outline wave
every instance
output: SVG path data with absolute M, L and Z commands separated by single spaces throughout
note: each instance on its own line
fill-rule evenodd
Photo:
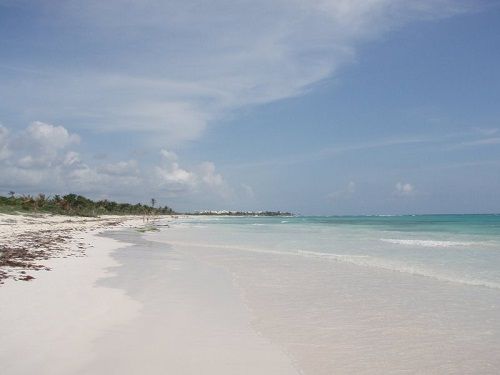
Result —
M 444 247 L 465 246 L 469 246 L 475 244 L 472 242 L 448 241 L 430 240 L 404 239 L 381 238 L 380 240 L 384 242 L 395 244 L 406 245 L 410 246 L 433 247 Z
M 319 258 L 345 263 L 353 264 L 359 266 L 382 269 L 390 271 L 403 273 L 431 278 L 441 281 L 461 284 L 471 286 L 480 286 L 495 289 L 500 289 L 500 283 L 491 281 L 471 278 L 462 278 L 449 275 L 440 274 L 420 267 L 412 266 L 397 262 L 374 257 L 370 256 L 360 255 L 334 254 L 299 250 L 299 254 L 303 256 Z
M 296 256 L 314 258 L 319 258 L 363 267 L 376 268 L 394 272 L 398 272 L 418 276 L 426 277 L 441 281 L 454 283 L 471 286 L 476 286 L 487 287 L 493 289 L 500 289 L 500 283 L 486 280 L 471 278 L 462 278 L 435 272 L 421 267 L 408 265 L 400 262 L 383 259 L 367 255 L 357 255 L 343 254 L 327 253 L 303 250 L 295 250 L 281 251 L 273 249 L 246 247 L 236 245 L 199 243 L 178 241 L 168 241 L 167 239 L 166 243 L 175 246 L 192 246 L 204 248 L 222 249 L 283 256 Z

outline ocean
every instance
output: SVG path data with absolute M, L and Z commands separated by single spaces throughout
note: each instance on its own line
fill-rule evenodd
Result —
M 230 275 L 252 317 L 252 326 L 262 337 L 281 348 L 303 374 L 396 374 L 405 373 L 440 374 L 500 374 L 500 240 L 500 215 L 424 215 L 417 216 L 301 217 L 187 217 L 170 222 L 160 232 L 148 235 L 148 239 L 168 245 L 176 259 L 188 259 L 208 265 Z
M 315 257 L 337 262 L 344 262 L 363 267 L 379 268 L 390 271 L 432 278 L 446 282 L 500 289 L 500 215 L 422 215 L 420 216 L 370 216 L 286 217 L 201 217 L 179 222 L 180 226 L 188 226 L 208 240 L 210 246 L 224 247 L 246 251 L 293 254 L 300 257 Z

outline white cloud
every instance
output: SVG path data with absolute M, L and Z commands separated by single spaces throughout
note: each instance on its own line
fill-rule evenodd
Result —
M 197 169 L 200 182 L 202 186 L 201 189 L 210 191 L 218 197 L 222 197 L 225 201 L 229 201 L 235 199 L 235 193 L 234 189 L 227 184 L 222 175 L 216 171 L 215 163 L 206 161 L 200 164 Z
M 111 176 L 134 176 L 139 174 L 139 168 L 138 164 L 136 160 L 131 160 L 127 161 L 121 161 L 114 163 L 107 163 L 99 166 L 97 169 L 98 172 L 104 174 Z
M 467 10 L 471 1 L 445 0 L 400 1 L 386 0 L 266 0 L 244 1 L 216 0 L 208 2 L 199 0 L 183 1 L 133 0 L 92 0 L 84 1 L 66 0 L 43 5 L 47 19 L 40 18 L 40 23 L 56 24 L 71 34 L 72 44 L 96 45 L 100 54 L 82 48 L 78 56 L 79 64 L 72 66 L 63 53 L 53 56 L 55 69 L 40 66 L 43 74 L 32 74 L 19 85 L 14 81 L 1 82 L 9 96 L 3 105 L 12 110 L 26 111 L 43 118 L 56 107 L 58 116 L 75 119 L 93 129 L 122 131 L 126 130 L 159 132 L 166 136 L 170 144 L 199 137 L 208 125 L 240 109 L 303 94 L 313 85 L 334 74 L 338 67 L 355 60 L 357 46 L 364 41 L 376 38 L 413 20 L 448 17 Z M 109 61 L 102 70 L 82 70 L 82 66 L 102 66 L 104 61 Z
M 218 173 L 216 173 L 216 169 L 214 163 L 210 162 L 203 162 L 200 166 L 200 176 L 203 182 L 209 186 L 216 188 L 220 187 L 225 184 L 222 175 Z
M 161 155 L 167 160 L 172 162 L 178 160 L 178 158 L 177 154 L 171 151 L 165 150 L 167 149 L 162 149 L 160 152 Z
M 81 163 L 80 157 L 78 153 L 73 151 L 68 151 L 70 152 L 67 152 L 64 158 L 63 165 L 68 166 L 73 166 L 78 164 Z
M 32 168 L 49 167 L 58 161 L 55 160 L 59 155 L 59 151 L 63 150 L 74 144 L 79 142 L 79 136 L 68 132 L 66 128 L 45 123 L 39 121 L 35 121 L 26 129 L 19 134 L 14 139 L 10 141 L 12 145 L 11 149 L 16 149 L 13 153 L 17 158 L 16 165 L 22 168 Z
M 180 168 L 177 163 L 173 163 L 169 168 L 156 167 L 157 174 L 160 179 L 159 181 L 161 186 L 166 186 L 171 189 L 175 184 L 179 188 L 183 186 L 187 188 L 192 186 L 195 184 L 196 178 L 193 174 L 184 169 Z
M 24 134 L 27 138 L 28 142 L 41 147 L 46 148 L 62 149 L 74 143 L 78 143 L 80 139 L 78 135 L 69 133 L 67 129 L 61 126 L 56 126 L 39 121 L 35 121 L 25 130 Z
M 144 181 L 142 177 L 125 173 L 119 174 L 112 174 L 101 171 L 99 166 L 90 166 L 83 163 L 71 170 L 61 171 L 61 185 L 65 192 L 69 191 L 87 194 L 98 195 L 96 194 L 109 196 L 118 194 L 130 196 L 134 195 L 134 190 L 144 194 Z
M 415 189 L 413 185 L 409 183 L 406 183 L 398 182 L 395 187 L 395 194 L 401 196 L 411 196 L 415 194 Z
M 174 152 L 163 149 L 160 152 L 163 158 L 161 167 L 160 165 L 155 167 L 156 176 L 158 180 L 157 182 L 161 188 L 174 192 L 179 192 L 184 193 L 193 190 L 197 182 L 197 176 L 193 173 L 181 168 L 178 162 L 178 157 Z
M 5 127 L 0 127 L 0 145 L 8 149 L 15 148 L 15 152 L 9 153 L 0 161 L 1 189 L 32 193 L 41 192 L 80 193 L 101 196 L 120 195 L 130 197 L 134 195 L 142 199 L 144 194 L 152 194 L 158 198 L 191 197 L 197 195 L 219 199 L 225 199 L 229 197 L 230 188 L 212 162 L 205 161 L 191 168 L 182 166 L 176 153 L 165 149 L 160 150 L 161 160 L 157 165 L 142 164 L 133 159 L 124 161 L 104 162 L 88 157 L 70 149 L 70 146 L 79 141 L 79 137 L 61 126 L 56 127 L 48 124 L 35 122 L 26 129 L 12 134 Z M 58 147 L 52 145 L 52 141 L 58 141 Z
M 46 165 L 48 161 L 45 156 L 41 158 L 34 158 L 34 157 L 30 155 L 25 155 L 27 156 L 22 157 L 17 161 L 17 165 L 22 168 L 32 168 L 41 167 L 48 166 Z
M 231 194 L 232 190 L 226 183 L 222 175 L 216 171 L 216 167 L 213 162 L 205 161 L 190 169 L 180 166 L 179 159 L 176 153 L 162 148 L 160 152 L 163 160 L 161 165 L 155 167 L 156 182 L 160 188 L 172 195 L 178 194 L 197 193 L 204 191 L 214 193 L 220 197 L 229 198 Z

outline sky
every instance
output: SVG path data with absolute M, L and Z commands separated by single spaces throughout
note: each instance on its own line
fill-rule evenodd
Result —
M 180 211 L 215 209 L 250 210 L 279 210 L 311 215 L 462 213 L 500 213 L 500 1 L 482 0 L 286 0 L 247 1 L 71 0 L 0 0 L 0 195 L 13 191 L 19 194 L 83 194 L 92 198 L 147 203 L 151 198 Z

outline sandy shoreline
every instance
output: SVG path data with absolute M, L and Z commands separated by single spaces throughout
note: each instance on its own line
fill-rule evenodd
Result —
M 0 359 L 3 374 L 66 374 L 75 373 L 91 356 L 91 343 L 105 329 L 128 320 L 139 311 L 141 305 L 126 296 L 122 290 L 96 287 L 94 282 L 110 274 L 107 268 L 117 265 L 110 255 L 116 249 L 127 245 L 114 240 L 96 235 L 110 227 L 140 225 L 142 221 L 135 218 L 108 217 L 101 219 L 72 218 L 57 216 L 32 217 L 17 215 L 2 215 L 2 221 L 12 225 L 1 225 L 1 245 L 15 247 L 28 246 L 35 241 L 47 241 L 44 258 L 35 261 L 43 267 L 39 271 L 31 267 L 24 270 L 35 278 L 29 282 L 18 280 L 22 268 L 6 269 L 9 276 L 0 287 Z M 50 241 L 63 234 L 68 238 L 50 247 Z
M 33 279 L 39 270 L 51 270 L 50 263 L 54 258 L 80 257 L 85 255 L 86 249 L 94 245 L 88 241 L 81 235 L 88 233 L 94 233 L 115 227 L 124 227 L 144 225 L 144 220 L 135 216 L 106 216 L 97 218 L 77 217 L 44 214 L 32 215 L 18 215 L 0 214 L 0 284 L 14 280 L 21 280 L 28 281 Z
M 18 238 L 30 233 L 50 229 L 65 232 L 72 228 L 71 239 L 64 243 L 65 249 L 57 250 L 57 257 L 39 261 L 45 267 L 50 267 L 50 271 L 28 269 L 35 279 L 28 282 L 11 277 L 0 288 L 0 359 L 3 374 L 110 374 L 168 373 L 183 374 L 298 374 L 289 358 L 278 348 L 256 333 L 251 324 L 251 316 L 234 286 L 230 275 L 216 268 L 206 266 L 189 257 L 171 256 L 163 244 L 148 243 L 136 229 L 126 229 L 103 236 L 98 234 L 110 227 L 106 224 L 117 218 L 108 218 L 104 221 L 74 220 L 70 222 L 61 217 L 41 218 L 35 224 L 30 217 L 18 217 L 15 227 L 2 226 L 2 243 L 15 244 L 15 234 Z M 122 218 L 121 224 L 110 228 L 132 228 L 142 225 L 142 220 L 126 220 Z M 85 243 L 85 257 L 69 256 L 80 254 Z
M 29 270 L 36 278 L 28 282 L 9 278 L 0 288 L 0 360 L 3 374 L 121 374 L 232 375 L 353 374 L 398 374 L 402 373 L 457 374 L 468 373 L 497 374 L 500 367 L 498 355 L 500 349 L 499 290 L 450 282 L 403 273 L 277 251 L 263 237 L 276 235 L 264 227 L 230 226 L 187 220 L 159 221 L 160 231 L 141 233 L 142 219 L 123 220 L 120 225 L 110 227 L 103 223 L 28 224 L 46 234 L 47 226 L 66 233 L 73 225 L 81 228 L 70 231 L 73 240 L 62 243 L 69 248 L 54 253 L 61 256 L 39 262 L 53 270 Z M 71 253 L 79 255 L 85 243 L 85 256 L 63 256 Z M 3 237 L 15 242 L 15 237 L 7 235 L 3 226 Z

